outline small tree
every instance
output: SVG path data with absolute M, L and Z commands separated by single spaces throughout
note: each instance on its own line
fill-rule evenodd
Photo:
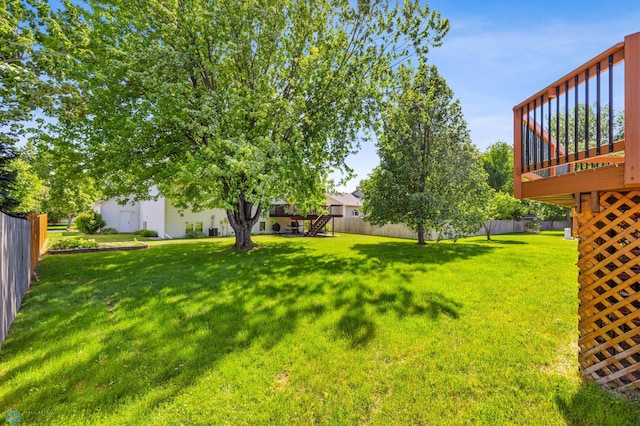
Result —
M 75 221 L 77 229 L 81 232 L 88 234 L 95 234 L 102 228 L 106 226 L 106 222 L 105 222 L 100 214 L 93 212 L 86 212 L 78 215 Z
M 520 220 L 522 216 L 522 206 L 521 202 L 505 192 L 496 191 L 492 188 L 489 193 L 488 198 L 483 210 L 484 214 L 484 228 L 487 240 L 491 240 L 491 236 L 496 220 L 502 220 L 507 219 L 516 220 Z
M 566 219 L 569 209 L 565 207 L 541 202 L 529 201 L 529 207 L 530 211 L 536 214 L 537 218 L 541 221 L 549 221 L 549 229 L 553 229 L 554 222 L 559 221 Z
M 381 162 L 363 184 L 365 219 L 376 225 L 388 223 L 405 223 L 418 232 L 418 244 L 425 244 L 425 229 L 432 228 L 439 232 L 447 231 L 455 236 L 461 233 L 474 232 L 480 227 L 482 206 L 486 192 L 486 175 L 482 167 L 481 156 L 471 142 L 459 101 L 453 99 L 453 93 L 435 67 L 421 63 L 417 69 L 402 66 L 399 70 L 400 85 L 392 95 L 389 105 L 384 113 L 382 133 L 378 136 L 378 151 Z

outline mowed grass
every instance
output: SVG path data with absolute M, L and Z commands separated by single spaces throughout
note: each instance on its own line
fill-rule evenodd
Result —
M 629 425 L 640 423 L 639 405 L 580 382 L 577 364 L 577 242 L 563 240 L 560 232 L 537 235 L 503 235 L 488 243 L 480 237 L 419 247 L 414 241 L 344 234 L 331 238 L 254 237 L 261 248 L 247 254 L 232 252 L 230 238 L 152 242 L 150 249 L 130 252 L 110 252 L 44 257 L 38 268 L 40 282 L 34 282 L 0 352 L 0 416 L 10 409 L 20 410 L 25 424 L 305 424 L 500 424 L 547 425 L 562 424 Z

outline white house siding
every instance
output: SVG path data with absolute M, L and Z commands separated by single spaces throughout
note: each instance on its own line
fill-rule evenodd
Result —
M 345 206 L 345 211 L 344 213 L 345 217 L 358 217 L 362 215 L 361 210 L 361 208 L 352 206 Z M 356 216 L 354 213 L 357 209 L 358 213 Z
M 102 216 L 106 223 L 106 227 L 114 228 L 118 230 L 118 232 L 133 232 L 139 229 L 140 215 L 139 203 L 128 203 L 124 205 L 117 204 L 116 198 L 101 202 L 99 206 L 98 211 Z
M 181 238 L 185 236 L 187 224 L 191 224 L 191 228 L 194 224 L 202 223 L 202 231 L 208 235 L 210 228 L 218 228 L 218 236 L 230 236 L 235 234 L 227 219 L 226 211 L 222 209 L 209 209 L 196 213 L 187 210 L 181 212 L 171 204 L 169 200 L 165 198 L 165 233 L 172 238 Z M 262 218 L 253 226 L 252 233 L 257 234 L 270 232 L 267 219 Z M 260 221 L 265 222 L 265 231 L 260 232 Z
M 138 226 L 138 229 L 144 229 L 156 231 L 159 237 L 163 238 L 165 233 L 165 203 L 164 198 L 160 198 L 158 201 L 151 200 L 147 200 L 139 202 L 140 210 L 140 218 Z

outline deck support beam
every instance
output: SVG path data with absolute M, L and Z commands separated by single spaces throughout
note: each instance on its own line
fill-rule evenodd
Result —
M 640 389 L 640 191 L 627 191 L 577 194 L 581 207 L 578 214 L 579 256 L 579 362 L 581 374 L 588 380 L 593 380 L 601 386 L 624 392 Z
M 625 146 L 625 172 L 624 176 L 625 186 L 637 185 L 640 184 L 640 144 L 636 142 L 640 140 L 640 33 L 636 33 L 625 37 L 624 47 L 625 69 L 625 137 L 626 142 Z

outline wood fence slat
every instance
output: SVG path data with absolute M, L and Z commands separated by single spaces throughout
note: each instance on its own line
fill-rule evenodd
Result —
M 6 336 L 10 326 L 17 313 L 23 298 L 30 286 L 32 273 L 35 269 L 39 255 L 44 248 L 46 241 L 46 235 L 47 215 L 32 215 L 28 220 L 16 218 L 0 213 L 0 348 Z

